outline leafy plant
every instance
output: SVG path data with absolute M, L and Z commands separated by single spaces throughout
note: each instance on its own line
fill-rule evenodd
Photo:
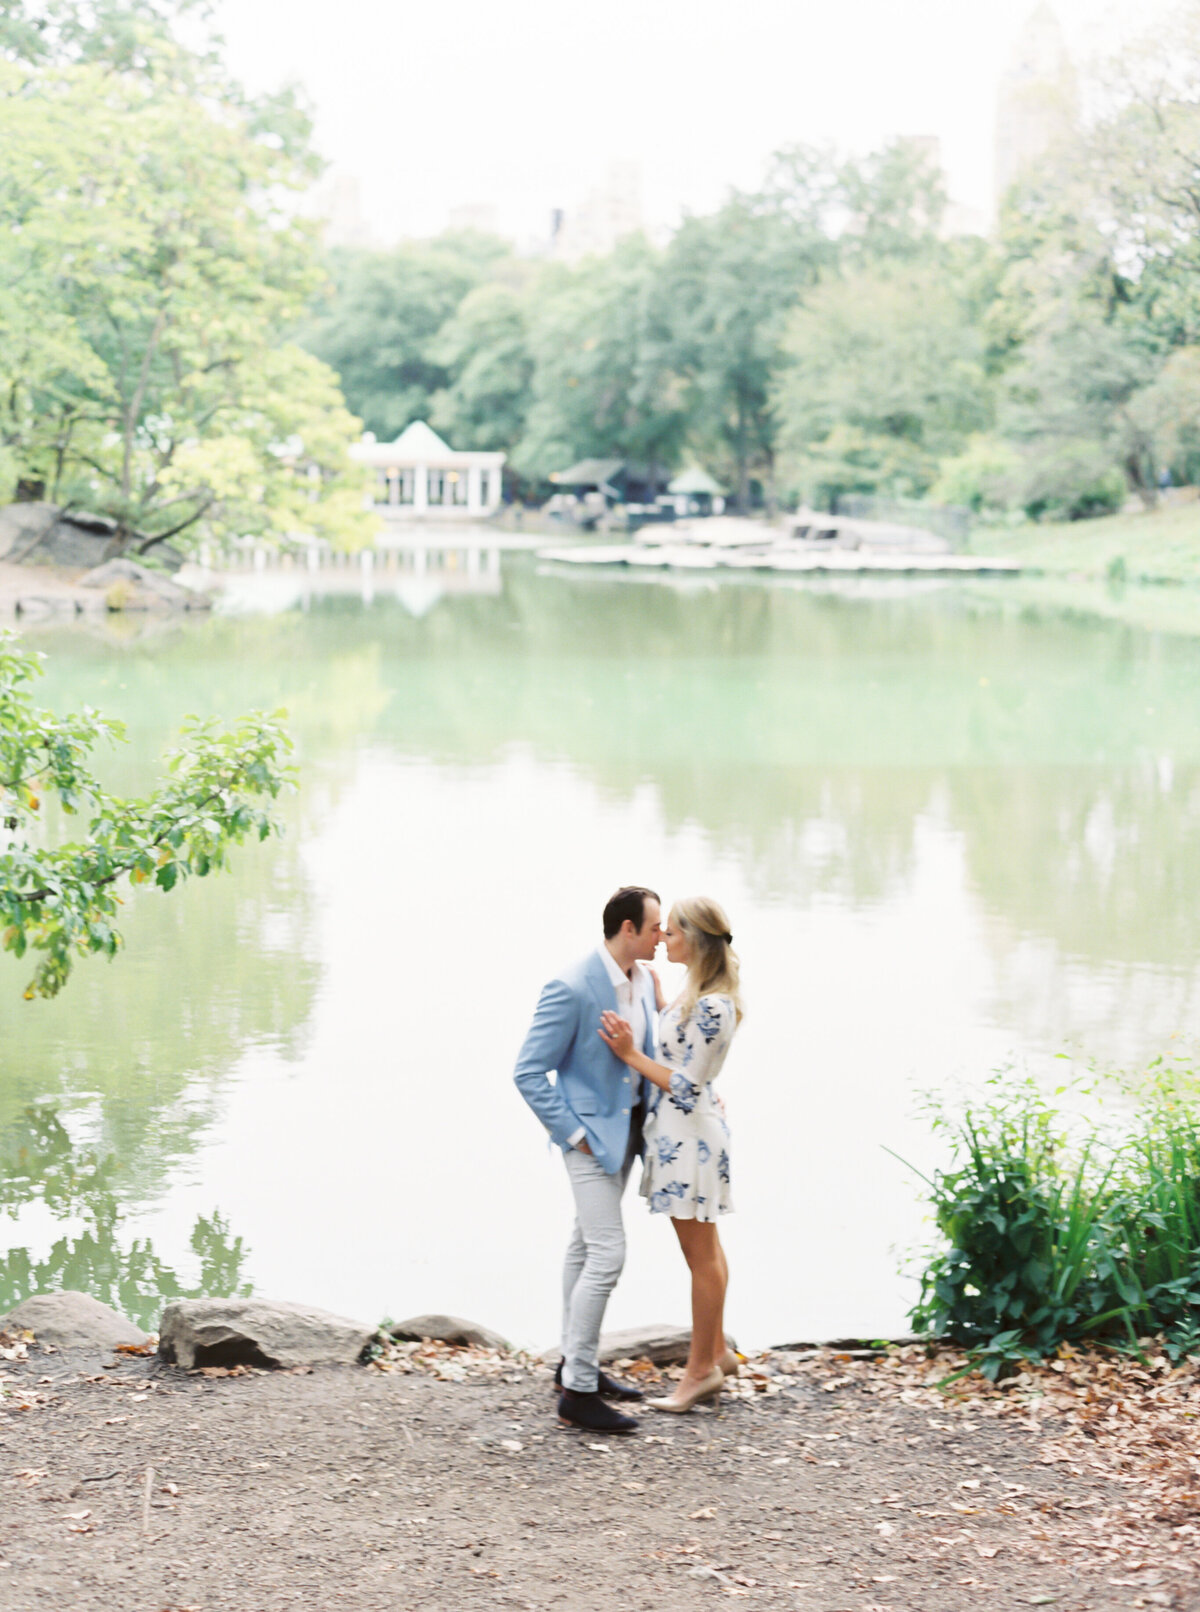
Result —
M 90 709 L 63 718 L 33 706 L 27 686 L 41 671 L 41 656 L 21 648 L 14 633 L 0 633 L 0 824 L 10 837 L 0 850 L 0 944 L 20 959 L 30 950 L 41 954 L 25 996 L 53 997 L 63 987 L 78 956 L 99 952 L 113 958 L 122 943 L 116 922 L 121 880 L 169 891 L 192 874 L 201 877 L 226 866 L 229 848 L 251 834 L 261 841 L 279 829 L 267 806 L 293 782 L 293 769 L 283 760 L 293 747 L 280 722 L 283 713 L 248 716 L 227 730 L 213 720 L 189 719 L 180 748 L 167 760 L 167 776 L 149 796 L 129 800 L 106 794 L 88 767 L 97 744 L 124 738 L 121 724 Z M 66 816 L 90 813 L 85 836 L 51 847 L 39 832 L 44 796 L 55 795 Z
M 1117 1149 L 1096 1133 L 1071 1147 L 1052 1108 L 1029 1087 L 1016 1098 L 968 1110 L 953 1128 L 953 1163 L 929 1182 L 939 1230 L 946 1241 L 923 1272 L 920 1298 L 911 1313 L 916 1328 L 968 1347 L 973 1364 L 994 1380 L 1022 1359 L 1044 1357 L 1064 1343 L 1101 1339 L 1135 1345 L 1139 1335 L 1162 1332 L 1175 1358 L 1200 1348 L 1200 1126 L 1183 1104 L 1158 1102 L 1143 1117 L 1136 1135 Z

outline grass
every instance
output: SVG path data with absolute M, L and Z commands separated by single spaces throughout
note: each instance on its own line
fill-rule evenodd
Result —
M 1032 570 L 1051 576 L 1134 582 L 1200 583 L 1200 503 L 1187 488 L 1175 494 L 1175 500 L 1149 512 L 1123 513 L 1095 519 L 1064 523 L 1026 523 L 1016 527 L 980 526 L 973 531 L 969 546 L 971 552 L 1021 560 Z

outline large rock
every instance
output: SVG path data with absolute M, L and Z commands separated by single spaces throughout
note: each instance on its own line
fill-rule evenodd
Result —
M 34 1296 L 22 1302 L 0 1320 L 0 1330 L 28 1329 L 34 1333 L 39 1343 L 65 1348 L 111 1349 L 120 1345 L 143 1346 L 148 1337 L 121 1314 L 83 1292 L 68 1290 Z
M 487 1328 L 461 1318 L 438 1314 L 430 1314 L 411 1318 L 394 1324 L 389 1329 L 392 1338 L 403 1341 L 433 1340 L 452 1345 L 476 1347 L 495 1350 L 507 1350 L 510 1346 L 507 1339 Z
M 160 1323 L 159 1354 L 183 1368 L 245 1364 L 285 1368 L 330 1363 L 352 1364 L 358 1361 L 378 1329 L 304 1305 L 260 1298 L 210 1298 L 176 1301 L 165 1307 Z
M 687 1360 L 691 1339 L 690 1329 L 658 1324 L 612 1332 L 602 1335 L 600 1342 L 600 1361 L 606 1364 L 621 1359 L 647 1359 L 657 1366 L 684 1364 Z M 732 1338 L 726 1337 L 730 1347 L 736 1347 Z
M 79 579 L 80 586 L 91 589 L 104 589 L 108 608 L 126 610 L 183 610 L 208 608 L 211 602 L 206 596 L 185 587 L 163 573 L 124 556 L 119 556 L 93 568 Z
M 68 509 L 40 500 L 17 502 L 0 508 L 0 560 L 33 565 L 54 565 L 76 570 L 101 565 L 119 553 L 116 522 L 111 517 Z M 155 563 L 171 571 L 178 570 L 184 561 L 184 554 L 167 541 L 154 546 Z
M 93 566 L 109 558 L 117 550 L 116 523 L 109 518 L 80 512 L 67 512 L 54 504 L 37 501 L 17 503 L 0 508 L 0 557 L 13 563 L 52 564 L 73 568 Z

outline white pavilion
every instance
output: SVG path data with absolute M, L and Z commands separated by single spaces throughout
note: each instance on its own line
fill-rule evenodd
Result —
M 370 432 L 349 450 L 356 461 L 374 468 L 376 479 L 371 506 L 384 518 L 440 517 L 475 518 L 493 515 L 501 504 L 503 452 L 473 452 L 452 450 L 424 420 L 411 423 L 392 444 L 378 443 Z

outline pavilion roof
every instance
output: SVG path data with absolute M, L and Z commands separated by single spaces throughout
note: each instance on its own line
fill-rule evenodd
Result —
M 626 462 L 620 459 L 593 459 L 580 461 L 565 470 L 552 473 L 550 480 L 559 485 L 570 486 L 591 485 L 602 486 L 621 471 Z
M 394 449 L 398 458 L 418 462 L 431 459 L 443 459 L 454 451 L 425 421 L 418 420 L 409 424 L 390 447 Z
M 691 467 L 682 471 L 672 479 L 666 490 L 671 494 L 720 496 L 726 491 L 706 471 L 698 467 Z

